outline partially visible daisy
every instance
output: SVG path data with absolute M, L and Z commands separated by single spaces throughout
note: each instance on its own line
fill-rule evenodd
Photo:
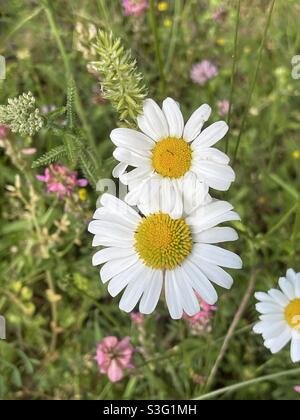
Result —
M 209 304 L 213 305 L 218 299 L 217 293 L 211 282 L 228 289 L 232 287 L 233 278 L 220 267 L 240 269 L 243 261 L 237 255 L 212 244 L 236 240 L 238 236 L 234 229 L 227 227 L 215 227 L 222 222 L 240 219 L 230 204 L 224 201 L 212 200 L 189 215 L 182 214 L 175 218 L 153 206 L 143 208 L 144 218 L 125 203 L 111 195 L 105 193 L 100 200 L 102 207 L 97 209 L 88 229 L 94 235 L 93 246 L 106 247 L 96 253 L 93 258 L 93 265 L 103 265 L 100 271 L 100 276 L 103 283 L 108 283 L 108 291 L 115 298 L 124 288 L 125 290 L 119 304 L 120 309 L 131 313 L 139 301 L 139 313 L 148 314 L 153 312 L 157 304 L 164 286 L 165 298 L 172 319 L 180 319 L 184 312 L 191 317 L 200 311 L 200 307 L 196 292 Z
M 281 291 L 277 289 L 272 289 L 267 293 L 256 293 L 256 297 L 260 302 L 256 305 L 256 309 L 261 313 L 260 322 L 254 328 L 255 333 L 262 334 L 264 341 L 264 345 L 274 353 L 279 353 L 291 340 L 291 358 L 294 363 L 300 362 L 300 273 L 296 274 L 294 270 L 289 269 L 285 277 L 279 278 L 279 284 Z
M 124 201 L 131 205 L 146 204 L 158 200 L 163 211 L 167 207 L 171 207 L 171 214 L 177 216 L 178 211 L 173 212 L 176 206 L 181 214 L 183 206 L 185 211 L 189 212 L 205 200 L 209 187 L 223 191 L 228 190 L 235 177 L 234 170 L 228 165 L 229 161 L 228 156 L 213 146 L 224 137 L 228 130 L 226 122 L 218 121 L 201 131 L 204 124 L 208 119 L 211 113 L 211 108 L 206 104 L 199 107 L 185 124 L 179 105 L 172 98 L 167 98 L 163 103 L 162 109 L 151 99 L 147 99 L 144 103 L 143 115 L 139 116 L 137 120 L 141 132 L 126 128 L 116 128 L 111 133 L 111 139 L 117 147 L 113 156 L 120 162 L 114 170 L 113 175 L 120 178 L 121 182 L 129 186 L 129 192 Z M 136 168 L 127 173 L 126 171 L 128 166 Z
M 201 86 L 205 85 L 209 80 L 215 77 L 218 73 L 218 69 L 213 63 L 208 60 L 204 60 L 200 62 L 193 65 L 192 70 L 191 68 L 190 76 L 193 82 L 200 85 Z

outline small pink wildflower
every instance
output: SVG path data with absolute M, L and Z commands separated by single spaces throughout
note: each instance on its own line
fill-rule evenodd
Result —
M 229 110 L 229 101 L 225 99 L 226 100 L 219 101 L 218 104 L 218 111 L 221 116 L 226 116 L 228 114 Z
M 212 17 L 214 21 L 219 22 L 223 21 L 225 18 L 227 14 L 227 12 L 223 5 L 219 7 L 213 12 L 213 13 Z
M 9 130 L 9 126 L 4 125 L 0 125 L 0 139 L 5 139 L 7 136 Z
M 295 386 L 294 389 L 296 392 L 300 394 L 300 386 Z
M 131 318 L 131 319 L 134 324 L 139 325 L 143 325 L 144 323 L 144 315 L 138 312 L 134 312 L 130 314 Z
M 193 316 L 190 316 L 184 313 L 183 318 L 187 321 L 191 328 L 193 334 L 196 334 L 194 335 L 200 334 L 204 332 L 210 332 L 211 330 L 211 326 L 210 322 L 213 317 L 213 313 L 217 310 L 216 306 L 209 305 L 208 303 L 201 299 L 202 298 L 198 295 L 197 295 L 200 305 L 201 309 L 198 313 Z
M 216 66 L 208 60 L 204 60 L 200 62 L 193 65 L 190 74 L 190 76 L 193 82 L 202 86 L 208 81 L 214 77 L 218 75 L 218 70 Z
M 122 2 L 125 16 L 131 16 L 129 15 L 136 16 L 136 17 L 141 16 L 144 12 L 149 6 L 148 1 L 146 0 L 123 0 Z
M 56 193 L 59 199 L 61 199 L 66 196 L 70 197 L 73 191 L 76 186 L 83 187 L 87 186 L 88 182 L 86 179 L 77 179 L 77 172 L 73 171 L 66 167 L 62 165 L 58 164 L 53 164 L 45 169 L 44 175 L 37 175 L 36 178 L 40 181 L 46 183 L 48 193 Z
M 133 349 L 129 342 L 131 337 L 126 337 L 119 341 L 116 336 L 108 336 L 103 339 L 97 346 L 97 351 L 96 358 L 98 365 L 100 373 L 106 374 L 111 382 L 117 382 L 123 379 L 125 369 L 132 368 L 133 366 L 131 362 L 132 359 Z

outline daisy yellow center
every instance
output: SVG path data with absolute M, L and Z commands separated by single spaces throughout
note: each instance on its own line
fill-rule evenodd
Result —
M 148 266 L 155 269 L 162 269 L 173 270 L 185 260 L 191 252 L 193 243 L 191 231 L 189 227 L 183 219 L 173 219 L 167 214 L 160 213 L 151 215 L 143 219 L 137 229 L 135 236 L 135 248 L 139 256 L 144 262 Z
M 182 177 L 190 169 L 192 161 L 192 153 L 191 146 L 184 139 L 180 138 L 171 137 L 167 137 L 156 144 L 153 150 L 152 161 L 153 167 L 157 173 L 164 177 L 177 178 Z
M 296 299 L 292 301 L 291 301 L 285 310 L 285 318 L 288 323 L 291 327 L 295 329 L 300 330 L 300 299 Z

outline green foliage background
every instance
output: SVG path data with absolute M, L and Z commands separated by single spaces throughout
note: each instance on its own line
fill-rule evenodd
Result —
M 242 1 L 229 139 L 229 154 L 233 158 L 239 136 L 241 141 L 235 165 L 237 181 L 226 195 L 241 215 L 243 223 L 237 225 L 241 238 L 233 247 L 244 259 L 244 269 L 234 274 L 235 284 L 231 292 L 220 292 L 219 309 L 213 321 L 212 332 L 197 336 L 192 335 L 186 321 L 171 321 L 162 302 L 153 315 L 146 318 L 144 333 L 132 324 L 129 316 L 119 311 L 116 299 L 112 300 L 99 280 L 97 269 L 91 267 L 91 238 L 85 229 L 95 207 L 97 195 L 90 187 L 86 202 L 76 196 L 64 203 L 47 194 L 35 177 L 39 169 L 31 169 L 33 158 L 22 155 L 22 147 L 37 147 L 37 157 L 62 144 L 60 136 L 43 130 L 32 138 L 9 134 L 9 150 L 0 152 L 0 216 L 0 313 L 7 318 L 7 340 L 0 342 L 0 396 L 4 399 L 167 399 L 196 398 L 206 393 L 205 385 L 195 384 L 195 374 L 207 378 L 219 352 L 225 335 L 246 290 L 251 275 L 256 275 L 256 289 L 265 290 L 273 286 L 289 266 L 300 272 L 300 159 L 300 140 L 299 81 L 291 78 L 291 60 L 300 50 L 298 0 L 276 1 L 250 105 L 247 104 L 271 1 L 264 0 Z M 155 40 L 149 12 L 140 18 L 124 17 L 119 0 L 1 1 L 0 14 L 0 54 L 6 58 L 7 72 L 0 91 L 1 104 L 23 92 L 32 91 L 40 108 L 47 106 L 65 107 L 67 97 L 67 84 L 72 74 L 77 94 L 75 103 L 76 123 L 95 162 L 98 178 L 110 177 L 114 162 L 112 156 L 113 146 L 109 139 L 110 130 L 119 124 L 117 114 L 109 102 L 105 102 L 96 89 L 97 77 L 87 70 L 91 45 L 88 41 L 86 56 L 77 50 L 76 24 L 94 24 L 98 28 L 111 31 L 130 49 L 152 97 L 160 100 L 168 95 L 180 101 L 186 118 L 200 103 L 208 102 L 213 109 L 212 121 L 219 119 L 216 102 L 230 96 L 237 1 L 173 0 L 165 12 L 155 11 L 165 81 L 156 63 Z M 290 361 L 288 349 L 273 357 L 262 345 L 262 340 L 251 332 L 257 317 L 252 297 L 234 335 L 216 377 L 213 390 L 295 368 Z M 108 335 L 131 336 L 133 345 L 144 350 L 135 354 L 135 367 L 121 383 L 112 384 L 98 372 L 94 358 L 97 341 Z M 300 383 L 300 377 L 285 375 L 279 379 L 265 380 L 215 397 L 231 399 L 297 399 L 292 387 Z M 219 67 L 219 75 L 203 87 L 192 84 L 189 75 L 191 65 L 203 59 L 209 59 Z M 212 21 L 212 14 L 223 3 L 226 13 L 223 22 Z

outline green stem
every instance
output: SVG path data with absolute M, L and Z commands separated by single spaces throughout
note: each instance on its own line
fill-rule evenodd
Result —
M 251 273 L 248 286 L 241 303 L 235 315 L 226 335 L 224 341 L 214 365 L 207 380 L 206 389 L 209 389 L 212 385 L 229 346 L 231 340 L 234 335 L 237 326 L 244 313 L 253 292 L 256 282 L 257 274 L 258 272 L 255 268 L 254 271 Z
M 162 57 L 161 53 L 159 37 L 158 32 L 158 28 L 156 16 L 155 11 L 155 0 L 150 0 L 149 4 L 150 18 L 150 23 L 154 39 L 156 56 L 156 59 L 160 75 L 160 80 L 161 92 L 164 97 L 165 93 L 166 85 L 165 78 L 164 69 L 162 61 Z
M 62 41 L 59 31 L 57 26 L 48 0 L 44 0 L 45 7 L 45 11 L 50 27 L 55 39 L 64 64 L 65 69 L 66 73 L 66 84 L 73 77 L 72 73 L 71 64 Z M 91 147 L 96 154 L 96 146 L 94 138 L 86 117 L 85 114 L 84 109 L 78 94 L 77 94 L 77 88 L 75 84 L 75 104 L 76 110 L 82 123 L 89 142 Z
M 292 376 L 296 375 L 295 376 L 300 374 L 300 368 L 296 368 L 298 369 L 293 369 L 277 373 L 259 377 L 252 380 L 250 380 L 242 382 L 226 387 L 217 390 L 210 393 L 208 393 L 199 397 L 194 398 L 194 400 L 206 400 L 214 398 L 223 394 L 227 392 L 232 392 L 245 387 L 257 384 L 262 382 L 275 380 L 284 377 Z
M 175 0 L 174 11 L 173 25 L 172 28 L 171 39 L 169 44 L 169 48 L 167 56 L 166 64 L 164 69 L 165 73 L 169 73 L 168 72 L 172 63 L 172 61 L 177 41 L 177 36 L 179 27 L 179 23 L 181 18 L 182 10 L 182 0 Z
M 254 90 L 256 84 L 258 73 L 260 66 L 262 58 L 262 54 L 264 49 L 268 31 L 270 25 L 272 14 L 276 0 L 272 0 L 272 2 L 269 11 L 267 20 L 258 54 L 258 58 L 253 78 L 251 83 L 250 90 L 248 96 L 246 107 L 243 117 L 234 153 L 233 163 L 233 167 L 236 161 L 239 148 L 241 142 L 241 138 L 244 130 L 248 115 Z
M 236 20 L 235 31 L 234 40 L 233 55 L 231 78 L 230 86 L 229 107 L 227 121 L 228 126 L 230 126 L 231 118 L 232 103 L 233 99 L 234 87 L 235 76 L 237 63 L 237 54 L 238 36 L 239 28 L 240 16 L 241 0 L 237 0 Z M 225 153 L 228 153 L 229 143 L 229 137 L 227 136 L 226 138 Z
M 267 237 L 271 235 L 279 229 L 280 229 L 281 226 L 283 226 L 293 213 L 296 211 L 297 207 L 297 203 L 291 207 L 280 219 L 265 235 L 265 237 Z
M 297 246 L 297 237 L 300 230 L 300 197 L 296 205 L 296 214 L 295 219 L 292 236 L 291 237 L 293 248 L 292 256 L 293 260 L 293 264 L 295 262 L 294 259 L 295 261 Z

